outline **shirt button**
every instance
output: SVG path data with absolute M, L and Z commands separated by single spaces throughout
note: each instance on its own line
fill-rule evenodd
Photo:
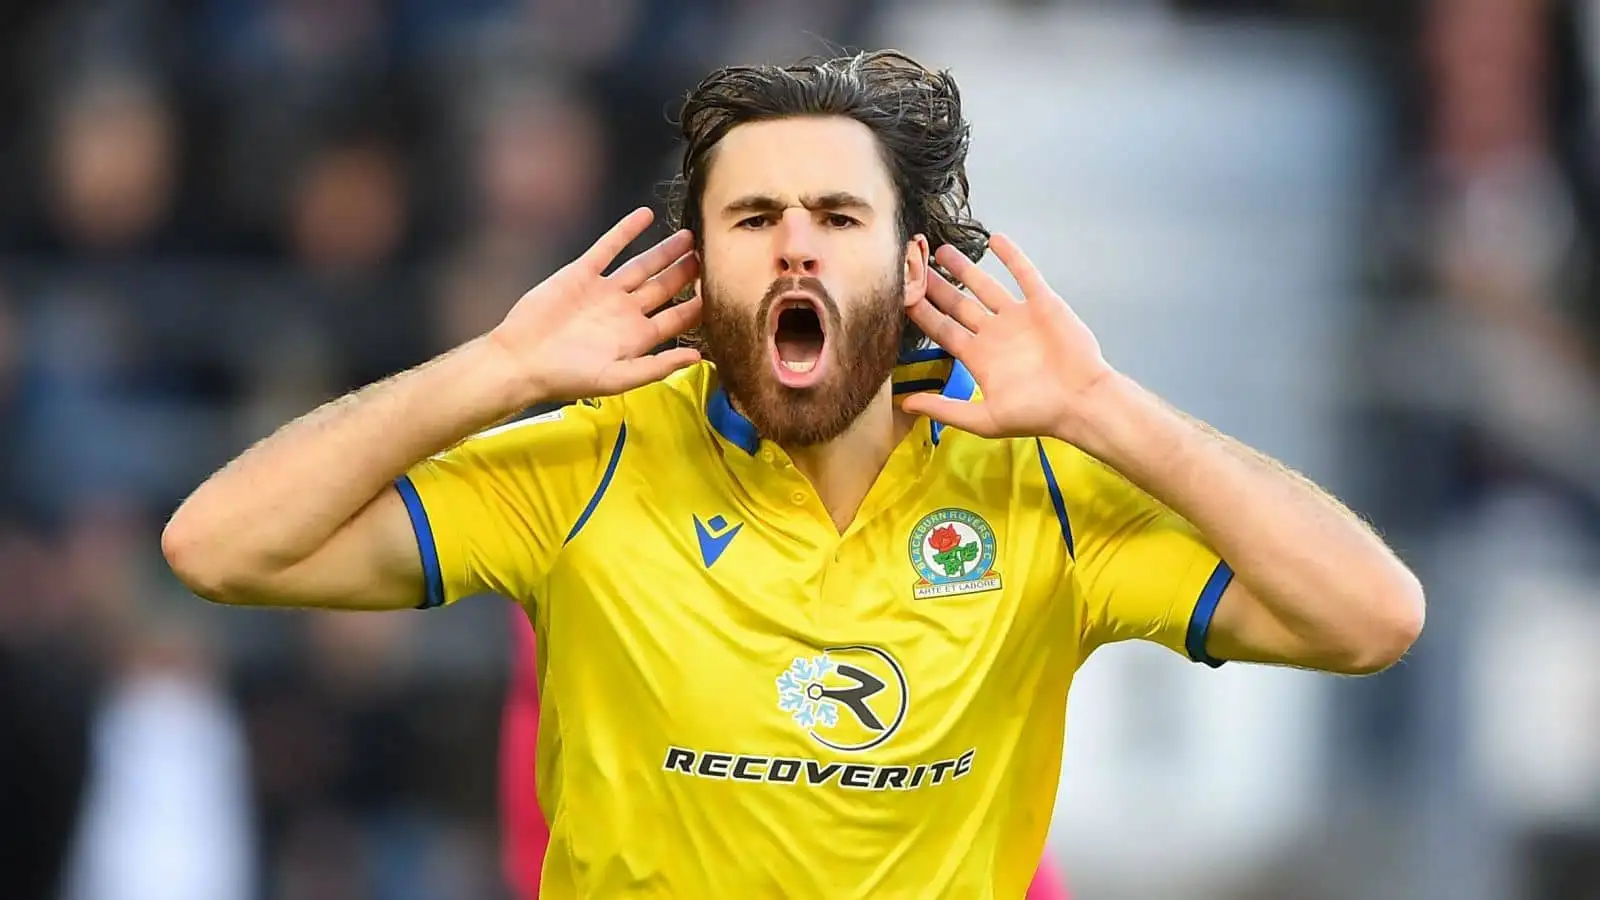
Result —
M 791 495 L 792 502 L 796 505 L 804 505 L 807 499 L 804 491 L 796 490 Z
M 764 462 L 771 463 L 774 461 L 775 455 L 771 448 L 764 448 L 761 453 L 761 457 Z

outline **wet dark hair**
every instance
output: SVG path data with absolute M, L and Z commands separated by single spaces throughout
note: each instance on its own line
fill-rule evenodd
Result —
M 844 116 L 866 125 L 875 135 L 898 200 L 897 220 L 901 241 L 922 233 L 933 249 L 950 243 L 972 260 L 981 259 L 990 233 L 971 216 L 966 163 L 970 141 L 970 126 L 963 116 L 958 85 L 947 71 L 934 72 L 900 51 L 881 50 L 781 66 L 728 66 L 709 73 L 686 97 L 679 120 L 685 146 L 680 171 L 670 186 L 667 221 L 674 228 L 688 228 L 699 236 L 703 222 L 702 201 L 715 148 L 723 137 L 740 124 L 806 116 Z M 901 347 L 909 350 L 926 342 L 919 329 L 908 322 Z

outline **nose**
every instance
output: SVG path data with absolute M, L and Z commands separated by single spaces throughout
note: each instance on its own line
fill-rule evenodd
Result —
M 817 277 L 820 262 L 815 245 L 814 225 L 808 212 L 803 209 L 790 209 L 785 212 L 776 230 L 776 260 L 779 275 Z

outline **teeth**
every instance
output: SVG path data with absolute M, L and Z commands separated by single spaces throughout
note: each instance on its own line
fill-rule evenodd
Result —
M 815 361 L 782 361 L 782 365 L 791 371 L 798 373 L 805 373 L 811 371 L 815 365 Z

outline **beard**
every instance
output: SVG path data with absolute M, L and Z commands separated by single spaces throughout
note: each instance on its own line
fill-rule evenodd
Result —
M 839 306 L 816 278 L 780 277 L 771 285 L 753 315 L 725 295 L 707 275 L 702 281 L 704 305 L 700 333 L 704 355 L 716 365 L 722 385 L 735 406 L 763 437 L 787 448 L 819 445 L 842 435 L 866 409 L 895 369 L 905 323 L 902 309 L 905 276 L 899 265 L 892 266 L 881 281 L 848 307 L 854 311 L 846 321 Z M 782 294 L 799 289 L 819 299 L 826 317 L 824 354 L 832 354 L 831 369 L 823 381 L 805 388 L 791 388 L 778 381 L 773 371 L 767 324 L 771 307 Z

